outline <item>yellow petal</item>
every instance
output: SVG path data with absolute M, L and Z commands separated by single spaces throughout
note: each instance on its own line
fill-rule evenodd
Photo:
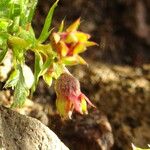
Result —
M 67 112 L 68 113 L 66 109 L 66 101 L 64 100 L 62 100 L 58 98 L 57 100 L 56 98 L 56 107 L 59 114 L 63 117 L 67 116 Z
M 80 64 L 87 65 L 86 61 L 81 57 L 78 55 L 73 55 L 75 56 L 70 56 L 62 58 L 61 62 L 62 60 L 62 64 L 63 63 L 66 65 L 71 65 L 69 66 Z
M 74 48 L 73 50 L 73 54 L 78 54 L 84 52 L 86 49 L 85 44 L 80 42 L 78 42 Z
M 78 55 L 76 57 L 77 61 L 78 59 L 79 64 L 88 65 L 86 61 L 81 57 Z
M 90 35 L 82 32 L 77 31 L 79 32 L 76 32 L 75 34 L 78 39 L 78 41 L 82 42 L 86 42 L 90 37 Z
M 95 46 L 95 45 L 98 46 L 98 44 L 94 42 L 90 41 L 87 41 L 86 43 L 86 47 Z
M 66 38 L 65 41 L 67 43 L 74 43 L 78 42 L 78 39 L 74 33 L 75 32 L 70 32 Z
M 67 55 L 69 49 L 68 48 L 64 42 L 62 41 L 60 41 L 57 46 L 59 53 L 60 51 L 61 56 L 63 56 L 63 57 Z
M 76 57 L 74 56 L 70 56 L 62 58 L 61 62 L 62 60 L 62 64 L 63 63 L 66 65 L 70 65 L 70 66 L 74 65 L 79 64 L 79 63 Z
M 87 103 L 85 99 L 83 98 L 82 97 L 81 104 L 81 108 L 83 113 L 85 114 L 89 113 L 87 111 Z
M 66 31 L 69 32 L 76 31 L 78 28 L 80 24 L 80 18 L 78 19 L 68 27 Z
M 56 44 L 60 41 L 60 35 L 56 33 L 53 33 L 52 36 L 52 38 Z

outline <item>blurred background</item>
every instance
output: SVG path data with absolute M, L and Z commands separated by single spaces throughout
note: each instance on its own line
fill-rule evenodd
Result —
M 67 25 L 74 21 L 81 16 L 82 23 L 80 28 L 82 31 L 90 33 L 92 36 L 92 40 L 96 41 L 99 45 L 99 47 L 94 47 L 85 54 L 88 58 L 90 55 L 90 59 L 98 61 L 103 61 L 109 63 L 130 65 L 139 66 L 150 61 L 150 18 L 149 14 L 150 4 L 149 0 L 115 0 L 111 1 L 107 0 L 76 0 L 72 1 L 68 0 L 60 0 L 59 5 L 55 12 L 53 26 L 59 27 L 58 26 L 65 17 L 66 25 Z M 37 32 L 37 36 L 41 30 L 45 17 L 48 11 L 50 6 L 53 4 L 54 0 L 39 0 L 39 3 L 37 13 L 35 19 L 38 18 L 37 21 L 38 21 L 35 25 Z
M 45 83 L 41 80 L 39 84 L 38 89 L 34 96 L 34 100 L 42 105 L 51 104 L 52 109 L 48 116 L 48 126 L 53 129 L 65 144 L 72 150 L 131 150 L 131 143 L 141 147 L 146 148 L 148 143 L 150 143 L 150 63 L 150 17 L 149 13 L 150 7 L 150 0 L 73 0 L 60 0 L 57 8 L 54 14 L 53 25 L 56 31 L 64 17 L 66 27 L 78 18 L 81 17 L 81 23 L 80 30 L 91 34 L 91 39 L 100 45 L 88 49 L 83 56 L 89 64 L 89 67 L 83 66 L 78 66 L 70 68 L 71 72 L 80 80 L 82 90 L 93 102 L 97 107 L 96 111 L 90 109 L 89 116 L 81 116 L 75 113 L 71 121 L 61 121 L 59 117 L 55 113 L 55 94 L 53 89 L 46 87 Z M 38 7 L 34 19 L 33 25 L 38 36 L 42 28 L 47 12 L 54 2 L 53 0 L 39 0 Z M 39 111 L 33 111 L 30 115 L 39 119 L 42 115 L 39 116 Z

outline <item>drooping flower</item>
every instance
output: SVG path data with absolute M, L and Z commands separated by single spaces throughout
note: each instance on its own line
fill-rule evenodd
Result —
M 78 19 L 65 30 L 67 31 L 61 32 L 57 32 L 59 33 L 54 32 L 51 36 L 51 41 L 52 47 L 58 54 L 59 58 L 64 64 L 69 65 L 82 64 L 86 64 L 85 60 L 81 57 L 80 58 L 79 53 L 81 53 L 85 51 L 87 47 L 91 46 L 96 45 L 96 43 L 91 41 L 89 41 L 90 35 L 83 32 L 77 31 L 78 28 L 80 24 L 80 19 Z
M 67 118 L 71 118 L 71 117 L 73 110 L 74 110 L 81 114 L 86 114 L 88 113 L 87 108 L 87 104 L 89 104 L 91 106 L 95 107 L 85 95 L 81 92 L 80 88 L 80 84 L 78 80 L 70 74 L 68 73 L 62 73 L 60 77 L 56 80 L 55 86 L 56 96 L 57 94 L 56 104 L 57 110 L 62 117 Z

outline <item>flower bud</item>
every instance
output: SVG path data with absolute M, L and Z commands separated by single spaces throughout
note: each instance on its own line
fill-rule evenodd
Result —
M 63 73 L 56 81 L 55 85 L 56 95 L 57 95 L 56 104 L 57 110 L 62 117 L 67 118 L 71 118 L 71 115 L 73 111 L 74 110 L 80 113 L 81 114 L 86 114 L 88 113 L 87 108 L 87 103 L 92 106 L 95 107 L 90 101 L 80 90 L 80 84 L 78 80 L 70 74 L 68 73 Z

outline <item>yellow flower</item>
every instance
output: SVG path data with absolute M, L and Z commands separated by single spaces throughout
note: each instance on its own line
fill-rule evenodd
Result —
M 90 35 L 83 32 L 77 31 L 78 28 L 80 24 L 80 19 L 78 19 L 65 30 L 67 31 L 61 32 L 57 32 L 59 33 L 54 32 L 51 36 L 51 41 L 52 47 L 57 53 L 59 57 L 59 61 L 60 59 L 64 64 L 69 65 L 82 64 L 86 64 L 86 63 L 83 58 L 78 55 L 83 52 L 87 49 L 87 47 L 96 45 L 96 43 L 91 41 L 89 41 Z

